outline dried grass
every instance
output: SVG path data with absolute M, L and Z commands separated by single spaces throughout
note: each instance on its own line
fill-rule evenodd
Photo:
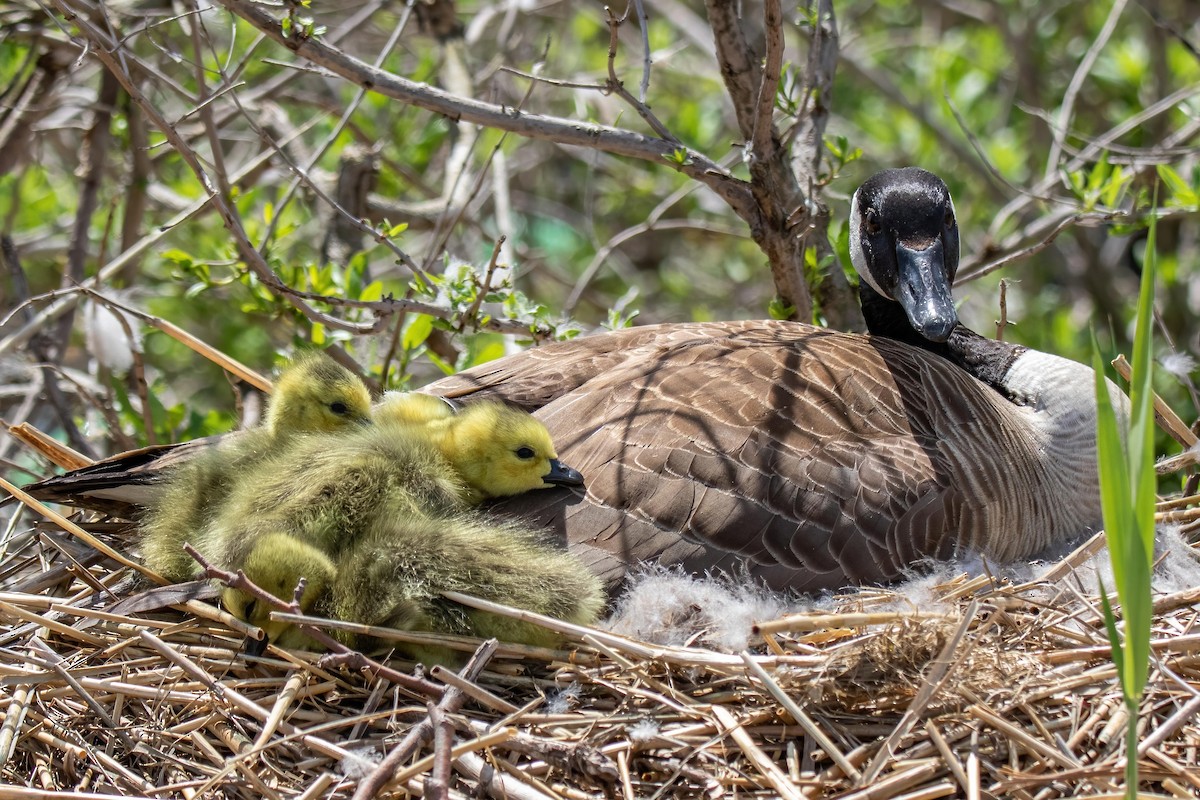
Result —
M 754 653 L 726 654 L 698 648 L 645 644 L 608 632 L 563 626 L 572 648 L 556 653 L 501 646 L 477 677 L 460 677 L 439 668 L 424 677 L 439 690 L 432 697 L 319 657 L 271 650 L 264 660 L 241 655 L 242 636 L 217 609 L 193 600 L 188 608 L 126 615 L 112 609 L 144 585 L 134 572 L 46 523 L 20 533 L 11 525 L 0 573 L 0 615 L 8 629 L 0 637 L 0 798 L 100 796 L 270 798 L 350 797 L 376 772 L 379 759 L 404 743 L 398 771 L 379 796 L 432 795 L 542 798 L 769 797 L 817 798 L 1071 797 L 1117 791 L 1122 780 L 1124 713 L 1095 597 L 1071 571 L 1084 557 L 1077 553 L 1055 570 L 1056 580 L 1015 585 L 990 578 L 960 576 L 933 587 L 932 611 L 903 611 L 905 600 L 893 591 L 874 589 L 838 596 L 821 611 L 766 624 Z M 1146 789 L 1180 798 L 1200 794 L 1200 632 L 1195 588 L 1159 598 L 1154 640 L 1156 662 L 1142 713 L 1141 760 Z M 127 527 L 88 526 L 114 552 L 132 557 Z M 1170 507 L 1195 509 L 1200 497 Z

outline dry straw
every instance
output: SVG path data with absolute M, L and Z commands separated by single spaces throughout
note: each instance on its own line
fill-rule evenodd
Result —
M 603 631 L 548 622 L 568 638 L 559 652 L 504 646 L 478 654 L 472 667 L 456 675 L 440 668 L 402 686 L 348 661 L 270 650 L 263 660 L 241 655 L 242 636 L 217 609 L 194 599 L 187 607 L 123 614 L 116 604 L 151 585 L 128 564 L 136 555 L 129 529 L 80 516 L 68 528 L 47 522 L 9 525 L 0 575 L 0 798 L 172 797 L 275 798 L 367 797 L 622 798 L 729 797 L 862 798 L 1012 797 L 1042 800 L 1113 793 L 1122 786 L 1125 717 L 1092 580 L 1074 574 L 1089 553 L 1085 546 L 1050 571 L 1054 578 L 1015 585 L 987 577 L 956 577 L 932 588 L 920 608 L 897 591 L 870 589 L 833 598 L 820 613 L 762 621 L 759 645 L 742 654 L 648 644 Z M 1139 758 L 1144 790 L 1191 799 L 1200 793 L 1200 618 L 1195 588 L 1156 597 L 1151 677 L 1141 709 Z M 1200 495 L 1162 503 L 1159 511 L 1194 519 Z M 479 643 L 452 641 L 471 652 Z M 410 687 L 437 686 L 429 695 Z

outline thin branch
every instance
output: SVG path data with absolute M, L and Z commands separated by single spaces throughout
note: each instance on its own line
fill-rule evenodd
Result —
M 1079 169 L 1100 155 L 1111 144 L 1151 119 L 1177 109 L 1186 101 L 1200 93 L 1200 84 L 1191 84 L 1165 97 L 1125 120 L 1091 142 L 1077 156 L 1061 166 L 1060 174 Z M 1059 182 L 1060 178 L 1056 175 L 1046 178 L 1014 199 L 999 211 L 988 230 L 988 239 L 995 239 L 1013 217 L 1037 202 L 1044 200 Z M 1161 143 L 1167 147 L 1174 147 L 1195 136 L 1200 129 L 1200 121 L 1191 121 Z M 1074 200 L 1062 200 L 1067 204 L 1073 204 Z M 970 266 L 968 260 L 964 260 L 963 267 Z M 983 258 L 976 256 L 976 263 Z
M 491 283 L 496 269 L 499 256 L 507 237 L 502 235 L 496 240 L 483 281 L 472 304 L 460 320 L 459 327 L 460 332 L 465 329 L 468 322 L 477 322 L 476 318 L 480 308 L 486 296 L 491 291 Z
M 250 242 L 236 211 L 226 198 L 216 190 L 210 177 L 194 151 L 142 92 L 128 73 L 121 68 L 119 60 L 112 52 L 112 43 L 107 35 L 73 9 L 66 0 L 51 0 L 54 4 L 94 46 L 85 49 L 96 56 L 161 132 L 198 179 L 204 192 L 213 204 L 233 238 L 239 253 L 248 266 L 267 286 L 276 291 L 283 291 L 287 288 Z M 352 324 L 319 312 L 294 297 L 292 303 L 311 320 L 333 329 L 355 333 L 368 332 L 371 328 Z
M 380 94 L 451 118 L 518 134 L 528 138 L 584 147 L 669 166 L 710 187 L 744 220 L 756 217 L 753 199 L 745 182 L 732 176 L 703 154 L 690 148 L 684 148 L 684 159 L 673 157 L 681 145 L 634 132 L 593 123 L 514 111 L 506 107 L 466 98 L 377 69 L 321 41 L 296 35 L 290 39 L 283 34 L 280 24 L 251 0 L 218 0 L 222 5 L 295 53 L 359 85 L 368 86 Z
M 429 740 L 434 734 L 434 724 L 430 716 L 420 723 L 412 727 L 402 741 L 386 756 L 373 773 L 359 783 L 351 800 L 368 800 L 374 797 L 391 778 L 400 766 L 410 758 L 424 742 Z M 498 644 L 494 638 L 483 642 L 459 673 L 459 677 L 467 681 L 476 679 L 496 651 Z M 457 712 L 470 697 L 456 686 L 449 686 L 438 705 L 444 715 Z
M 615 16 L 611 9 L 606 8 L 610 39 L 608 54 L 608 81 L 605 87 L 606 91 L 615 94 L 632 107 L 645 122 L 665 141 L 681 146 L 680 142 L 652 112 L 644 102 L 644 93 L 641 101 L 633 97 L 624 87 L 623 82 L 618 79 L 615 67 L 615 59 L 618 51 L 619 37 L 619 26 L 627 19 L 628 9 L 626 15 L 621 17 Z
M 351 118 L 361 104 L 367 93 L 365 88 L 360 87 L 354 96 L 346 106 L 337 122 L 333 125 L 325 140 L 318 144 L 311 156 L 303 167 L 296 169 L 295 176 L 286 189 L 278 204 L 280 212 L 290 203 L 298 187 L 302 184 L 314 185 L 308 175 L 349 124 Z M 401 18 L 377 56 L 374 66 L 379 68 L 394 49 L 410 18 L 412 5 L 408 3 Z M 276 226 L 283 217 L 282 213 L 276 213 L 267 227 L 262 238 L 262 247 L 266 247 L 274 232 Z M 397 248 L 393 249 L 406 266 L 418 273 L 411 258 Z M 357 216 L 349 215 L 339 207 L 335 206 L 335 210 L 361 225 L 361 221 Z M 424 281 L 427 276 L 419 275 Z
M 195 76 L 198 102 L 195 112 L 199 115 L 202 127 L 208 140 L 214 172 L 220 193 L 228 196 L 231 190 L 226 169 L 221 137 L 213 116 L 210 100 L 220 96 L 220 91 L 210 95 L 205 77 L 204 50 L 202 39 L 208 39 L 200 12 L 198 0 L 187 0 L 193 15 L 188 21 L 193 52 L 193 68 Z M 226 81 L 222 91 L 233 88 Z
M 429 722 L 433 729 L 434 761 L 430 776 L 424 781 L 425 797 L 429 800 L 447 800 L 450 796 L 450 779 L 452 768 L 451 752 L 454 741 L 454 727 L 442 706 L 430 702 L 426 703 Z
M 639 101 L 644 104 L 647 97 L 652 63 L 648 27 L 649 23 L 643 0 L 633 0 L 639 24 L 643 48 L 643 71 L 641 83 L 639 89 Z
M 1044 171 L 1044 179 L 1048 179 L 1057 174 L 1059 158 L 1062 154 L 1064 142 L 1073 112 L 1077 96 L 1100 54 L 1115 30 L 1116 26 L 1126 7 L 1128 0 L 1115 0 L 1104 25 L 1077 68 L 1064 94 L 1056 124 L 1052 130 L 1053 140 Z
M 773 159 L 773 152 L 778 146 L 773 118 L 775 103 L 783 62 L 784 41 L 782 12 L 779 0 L 767 0 L 764 4 L 764 33 L 766 41 L 766 57 L 758 88 L 752 131 L 750 137 L 750 157 L 755 160 Z

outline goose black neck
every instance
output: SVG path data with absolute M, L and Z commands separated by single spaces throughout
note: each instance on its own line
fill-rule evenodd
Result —
M 899 341 L 945 358 L 1007 397 L 1012 398 L 1005 386 L 1004 379 L 1013 363 L 1026 349 L 1021 346 L 986 338 L 959 323 L 955 326 L 946 342 L 933 342 L 923 337 L 913 328 L 900 304 L 884 297 L 864 282 L 859 286 L 861 306 L 870 334 Z

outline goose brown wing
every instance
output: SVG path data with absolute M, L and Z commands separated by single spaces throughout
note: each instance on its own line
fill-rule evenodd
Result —
M 153 487 L 171 466 L 184 463 L 216 447 L 242 447 L 250 440 L 244 431 L 206 437 L 176 444 L 156 445 L 125 452 L 83 468 L 42 480 L 24 487 L 32 496 L 42 501 L 76 505 L 130 519 L 153 498 Z
M 584 474 L 587 492 L 541 491 L 504 501 L 495 507 L 553 529 L 610 584 L 618 582 L 632 564 L 652 560 L 696 569 L 745 570 L 776 587 L 811 589 L 890 580 L 922 557 L 943 557 L 978 540 L 989 501 L 986 484 L 967 502 L 953 439 L 975 435 L 1000 421 L 984 419 L 997 405 L 985 387 L 936 357 L 890 342 L 777 323 L 738 323 L 719 326 L 671 326 L 671 342 L 640 342 L 640 353 L 583 380 L 572 377 L 573 390 L 558 394 L 536 413 L 553 434 L 560 457 Z M 521 375 L 523 396 L 532 396 L 530 364 L 501 365 L 493 375 Z M 503 377 L 480 391 L 507 396 L 508 382 Z
M 632 328 L 540 346 L 506 358 L 499 359 L 442 379 L 420 390 L 451 398 L 498 398 L 531 412 L 541 408 L 560 396 L 574 391 L 595 378 L 615 373 L 629 365 L 633 369 L 644 363 L 656 363 L 665 359 L 678 358 L 692 344 L 706 345 L 721 339 L 738 336 L 746 330 L 760 327 L 763 323 L 755 321 L 656 325 Z M 818 329 L 797 324 L 792 327 L 808 331 Z
M 76 505 L 128 519 L 134 519 L 155 496 L 155 486 L 170 469 L 216 449 L 253 453 L 262 450 L 263 437 L 255 431 L 236 431 L 169 445 L 154 445 L 124 452 L 86 467 L 51 477 L 24 487 L 26 491 L 45 503 Z

